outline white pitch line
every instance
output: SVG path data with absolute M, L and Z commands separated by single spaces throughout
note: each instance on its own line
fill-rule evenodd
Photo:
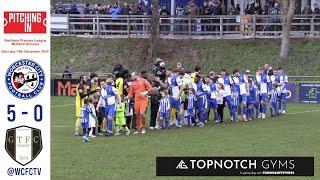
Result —
M 319 112 L 320 110 L 320 109 L 316 109 L 318 110 L 311 110 L 299 112 L 291 113 L 286 113 L 287 115 L 291 115 L 300 114 L 312 112 Z
M 54 125 L 56 126 L 52 126 L 50 127 L 57 128 L 69 128 L 74 126 L 70 126 L 58 125 Z
M 59 105 L 51 106 L 51 108 L 64 107 L 73 105 L 75 104 L 61 104 L 63 105 Z
M 300 114 L 314 112 L 320 112 L 320 109 L 316 109 L 318 110 L 312 110 L 304 111 L 293 113 L 286 113 L 286 115 L 291 115 Z M 50 126 L 53 128 L 69 128 L 74 126 L 67 126 L 59 125 Z

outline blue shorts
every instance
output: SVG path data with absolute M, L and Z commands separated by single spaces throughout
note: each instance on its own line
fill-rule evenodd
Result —
M 179 100 L 174 99 L 172 96 L 170 96 L 169 101 L 170 107 L 173 108 L 180 110 L 181 108 L 181 98 L 179 98 Z
M 82 128 L 85 129 L 89 128 L 89 122 L 85 122 L 81 123 Z
M 189 116 L 194 116 L 195 114 L 195 109 L 188 109 L 187 112 Z
M 280 98 L 280 100 L 285 101 L 286 99 L 287 94 L 285 93 L 281 93 Z
M 198 109 L 199 100 L 197 98 L 194 102 L 194 109 Z
M 257 101 L 253 103 L 255 104 L 254 105 L 255 109 L 260 109 L 260 103 L 261 102 Z
M 210 108 L 217 109 L 218 107 L 216 99 L 208 99 L 208 108 Z
M 207 100 L 206 96 L 202 95 L 204 96 L 200 96 L 198 99 L 198 110 L 202 112 L 203 111 L 208 107 Z
M 241 95 L 239 95 L 239 101 L 240 103 L 245 102 L 247 102 L 247 95 L 245 94 Z
M 270 102 L 270 107 L 274 108 L 278 108 L 278 102 Z
M 268 98 L 268 95 L 265 93 L 264 93 L 260 95 L 261 97 L 261 101 L 266 102 L 267 102 Z
M 116 105 L 115 104 L 113 105 L 106 105 L 105 110 L 105 116 L 108 117 L 108 116 L 115 117 L 116 111 Z
M 159 115 L 160 118 L 169 119 L 170 115 L 170 113 L 168 112 L 160 112 Z
M 250 96 L 247 96 L 247 104 L 253 104 L 254 105 L 256 101 L 255 99 Z
M 225 97 L 228 107 L 233 107 L 234 105 L 233 100 L 230 95 L 229 95 Z

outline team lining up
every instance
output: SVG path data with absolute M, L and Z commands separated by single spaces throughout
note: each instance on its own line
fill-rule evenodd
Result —
M 146 134 L 146 112 L 148 105 L 148 94 L 157 92 L 161 97 L 158 103 L 156 122 L 155 128 L 159 130 L 172 128 L 174 123 L 178 129 L 184 126 L 203 126 L 209 122 L 210 116 L 210 108 L 214 111 L 213 121 L 215 124 L 224 122 L 224 107 L 228 107 L 230 115 L 230 122 L 246 121 L 250 121 L 256 118 L 266 118 L 268 100 L 270 104 L 270 116 L 284 115 L 286 108 L 286 88 L 288 81 L 288 77 L 284 72 L 282 67 L 275 68 L 271 74 L 263 68 L 258 68 L 254 76 L 247 69 L 244 74 L 238 70 L 233 70 L 233 77 L 228 73 L 226 69 L 221 69 L 219 76 L 210 76 L 200 77 L 199 72 L 187 73 L 182 69 L 175 69 L 172 71 L 167 71 L 167 77 L 164 82 L 155 77 L 156 87 L 152 87 L 150 83 L 144 78 L 140 77 L 136 72 L 131 73 L 131 81 L 126 84 L 123 89 L 116 88 L 113 76 L 107 77 L 106 81 L 101 83 L 94 91 L 85 93 L 86 76 L 82 76 L 77 89 L 76 108 L 77 121 L 76 126 L 76 135 L 79 135 L 79 129 L 80 121 L 83 130 L 83 134 L 82 138 L 84 142 L 88 142 L 90 137 L 95 137 L 95 129 L 99 115 L 105 117 L 106 121 L 106 131 L 102 131 L 102 126 L 101 119 L 98 123 L 98 135 L 110 136 L 111 135 L 119 135 L 121 130 L 127 135 L 132 134 Z M 130 128 L 131 121 L 128 122 L 128 117 L 131 117 L 135 115 L 136 128 Z M 98 100 L 94 105 L 94 97 L 89 94 L 94 94 Z M 83 103 L 79 106 L 79 101 Z M 121 91 L 127 91 L 125 94 Z M 115 126 L 112 125 L 115 120 Z M 150 129 L 154 129 L 151 125 Z

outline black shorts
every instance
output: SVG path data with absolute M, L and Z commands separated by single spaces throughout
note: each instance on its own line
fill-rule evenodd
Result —
M 100 122 L 101 119 L 102 121 L 105 116 L 105 108 L 103 107 L 99 107 L 99 114 L 98 112 L 97 117 Z

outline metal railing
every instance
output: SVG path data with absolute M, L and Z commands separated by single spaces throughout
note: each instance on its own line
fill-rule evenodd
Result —
M 299 81 L 306 82 L 319 82 L 320 80 L 320 75 L 309 76 L 305 75 L 297 75 L 299 76 L 293 75 L 288 75 L 289 81 L 292 82 L 301 82 Z M 90 76 L 88 75 L 92 72 L 73 72 L 69 74 L 74 78 L 77 79 L 81 76 L 79 75 L 85 75 Z M 63 72 L 52 72 L 51 74 L 51 78 L 58 79 L 63 78 Z M 110 75 L 113 75 L 113 73 L 99 72 L 94 72 L 101 78 L 105 78 Z M 154 74 L 150 74 L 147 76 L 151 77 L 154 77 Z M 201 76 L 205 76 L 204 74 Z
M 220 16 L 185 16 L 181 17 L 165 16 L 161 16 L 159 21 L 158 34 L 159 38 L 198 39 L 233 39 L 256 38 L 281 38 L 282 29 L 281 16 L 253 15 L 236 16 L 230 15 L 222 15 Z M 150 34 L 150 20 L 151 16 L 143 15 L 120 15 L 116 16 L 106 15 L 61 15 L 51 14 L 51 31 L 52 35 L 65 36 L 108 37 L 120 37 L 124 38 L 139 37 L 143 37 L 148 38 Z M 320 15 L 295 15 L 293 18 L 291 36 L 294 37 L 320 37 Z

